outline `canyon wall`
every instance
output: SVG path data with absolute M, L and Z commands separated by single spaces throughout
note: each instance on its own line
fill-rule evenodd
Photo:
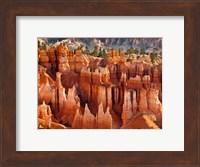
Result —
M 147 117 L 155 117 L 155 119 L 149 119 L 153 123 L 150 125 L 157 125 L 150 127 L 162 128 L 162 61 L 160 64 L 154 65 L 150 62 L 148 57 L 139 59 L 133 58 L 128 61 L 123 52 L 119 52 L 114 50 L 109 50 L 107 60 L 103 67 L 101 66 L 102 58 L 94 57 L 82 53 L 82 50 L 76 50 L 76 53 L 68 49 L 66 45 L 61 44 L 56 47 L 50 44 L 50 48 L 47 51 L 38 49 L 38 104 L 38 119 L 42 120 L 41 128 L 51 128 L 51 119 L 52 115 L 56 123 L 62 125 L 60 128 L 66 127 L 64 128 L 93 129 L 110 129 L 116 127 L 124 128 L 134 126 L 133 120 L 139 119 L 139 115 L 143 114 L 142 121 Z M 140 129 L 143 125 L 146 127 L 147 125 L 142 123 Z M 46 104 L 48 109 L 44 109 Z

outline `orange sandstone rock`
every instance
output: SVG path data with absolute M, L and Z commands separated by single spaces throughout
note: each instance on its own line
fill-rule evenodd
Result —
M 126 91 L 124 93 L 124 101 L 122 115 L 121 117 L 124 125 L 132 118 L 133 114 L 132 109 L 131 96 L 130 92 Z
M 102 103 L 101 103 L 98 108 L 98 111 L 96 119 L 96 127 L 99 129 L 111 129 L 112 127 L 112 118 L 109 111 L 109 108 L 106 109 L 106 113 L 104 113 L 103 108 L 103 107 Z
M 94 129 L 95 128 L 95 124 L 94 115 L 92 115 L 89 109 L 87 103 L 85 106 L 85 109 L 83 117 L 83 124 L 82 128 L 87 129 Z
M 139 111 L 142 112 L 146 112 L 148 107 L 147 103 L 147 99 L 146 94 L 147 93 L 145 89 L 141 88 L 143 89 L 140 89 L 139 105 Z
M 149 75 L 145 75 L 142 80 L 143 84 L 143 87 L 147 90 L 149 90 L 151 86 L 151 79 Z
M 44 100 L 46 104 L 49 104 L 52 98 L 53 92 L 53 90 L 49 83 L 49 79 L 47 73 L 46 75 L 45 68 L 42 73 L 43 74 L 39 74 L 40 76 L 40 80 L 38 94 L 39 95 L 38 100 L 39 104 L 41 104 Z
M 136 114 L 138 105 L 137 106 L 136 95 L 136 91 L 133 91 L 132 105 L 132 108 L 133 114 Z
M 83 116 L 81 115 L 79 110 L 77 109 L 74 119 L 72 124 L 72 128 L 77 129 L 82 129 L 83 127 Z
M 133 77 L 129 78 L 129 79 L 127 83 L 127 88 L 136 89 L 141 89 L 142 88 L 142 84 L 141 77 L 137 75 L 135 78 L 131 78 Z

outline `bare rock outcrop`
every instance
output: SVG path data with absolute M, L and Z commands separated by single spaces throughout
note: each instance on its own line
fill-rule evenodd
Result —
M 130 92 L 126 91 L 124 93 L 124 101 L 122 115 L 121 117 L 124 125 L 127 124 L 128 120 L 129 122 L 130 120 L 133 116 L 132 107 L 131 99 L 131 95 Z
M 106 113 L 104 113 L 103 108 L 102 102 L 99 106 L 98 111 L 96 118 L 96 127 L 99 129 L 112 129 L 112 119 L 111 115 L 109 111 L 109 108 L 106 109 Z
M 135 78 L 130 77 L 132 78 L 129 78 L 128 82 L 127 83 L 127 88 L 136 89 L 141 89 L 142 88 L 142 84 L 141 77 L 138 75 L 137 74 Z
M 124 126 L 123 126 L 120 128 L 127 129 L 160 129 L 159 126 L 154 123 L 149 117 L 149 116 L 144 113 L 138 113 L 129 123 Z
M 86 103 L 83 117 L 83 124 L 82 128 L 87 129 L 94 129 L 95 127 L 95 118 L 93 114 L 92 115 L 89 109 L 87 104 Z
M 140 89 L 139 104 L 139 112 L 146 112 L 148 107 L 146 93 L 147 93 L 145 89 L 141 88 L 143 89 Z
M 49 77 L 47 73 L 46 74 L 46 70 L 47 69 L 43 68 L 42 69 L 38 75 L 40 79 L 39 78 L 38 87 L 39 85 L 38 92 L 38 101 L 40 105 L 44 100 L 46 104 L 49 104 L 52 98 L 53 93 L 53 89 L 50 85 L 49 81 Z
M 145 128 L 149 129 L 154 128 L 162 128 L 162 58 L 159 54 L 156 59 L 155 63 L 151 61 L 151 56 L 143 54 L 136 53 L 136 49 L 131 48 L 125 52 L 121 49 L 111 49 L 105 50 L 101 48 L 96 48 L 95 52 L 101 50 L 102 57 L 95 53 L 86 52 L 85 48 L 80 45 L 78 49 L 70 50 L 70 45 L 66 46 L 67 42 L 63 42 L 57 44 L 38 48 L 38 127 L 43 128 L 97 129 L 126 128 Z

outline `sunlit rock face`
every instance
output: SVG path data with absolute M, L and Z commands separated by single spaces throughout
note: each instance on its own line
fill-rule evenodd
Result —
M 116 128 L 135 129 L 157 129 L 162 128 L 162 57 L 157 58 L 156 63 L 152 63 L 150 55 L 142 55 L 135 53 L 129 54 L 123 51 L 114 49 L 106 50 L 104 57 L 93 56 L 97 53 L 88 53 L 83 49 L 79 48 L 75 50 L 71 50 L 67 45 L 61 43 L 56 45 L 51 44 L 47 49 L 38 49 L 38 128 L 50 128 L 55 129 L 59 128 L 70 129 L 112 129 Z
M 123 124 L 126 124 L 133 116 L 133 114 L 132 109 L 133 109 L 131 101 L 131 96 L 130 92 L 125 91 L 124 94 L 124 101 L 123 105 L 122 118 Z
M 132 102 L 132 108 L 133 114 L 136 114 L 138 108 L 136 96 L 136 91 L 133 91 Z
M 146 112 L 148 107 L 147 103 L 147 99 L 146 95 L 147 91 L 144 89 L 140 89 L 139 105 L 139 112 Z
M 150 110 L 156 113 L 159 112 L 159 111 L 161 104 L 158 98 L 158 95 L 159 91 L 155 89 L 150 89 L 149 92 L 148 100 L 149 108 Z
M 84 112 L 83 117 L 83 121 L 82 128 L 87 129 L 94 129 L 95 127 L 95 118 L 93 114 L 92 115 L 87 105 L 86 103 Z
M 49 50 L 47 52 L 48 58 L 49 56 L 49 61 L 51 64 L 51 69 L 50 70 L 53 75 L 55 75 L 55 74 L 57 70 L 56 67 L 57 69 L 57 61 L 56 63 L 57 60 L 55 51 L 55 47 L 51 44 Z
M 159 83 L 159 72 L 157 67 L 156 66 L 153 70 L 153 83 Z
M 129 122 L 125 125 L 120 128 L 129 129 L 160 129 L 160 127 L 153 121 L 152 121 L 148 115 L 144 113 L 139 113 L 134 117 L 133 118 L 133 119 L 129 121 Z
M 159 92 L 159 90 L 155 89 L 150 89 L 149 92 L 148 101 L 149 105 L 149 109 L 154 112 L 157 118 L 157 123 L 161 128 L 162 126 L 162 105 L 160 101 L 159 100 L 159 96 L 158 98 Z
M 39 86 L 38 93 L 39 97 L 38 95 L 38 102 L 40 105 L 43 101 L 47 104 L 49 104 L 52 98 L 53 93 L 53 89 L 51 85 L 50 84 L 50 80 L 51 80 L 49 76 L 46 72 L 46 69 L 45 68 L 41 68 L 41 69 L 38 75 L 39 79 L 38 86 Z
M 77 110 L 72 124 L 72 128 L 77 129 L 81 129 L 83 126 L 83 116 L 81 115 L 79 110 Z
M 58 129 L 65 129 L 67 128 L 63 125 L 58 123 L 56 119 L 55 119 L 53 114 L 52 113 L 50 106 L 45 104 L 44 100 L 43 103 L 44 104 L 39 105 L 38 108 L 38 128 L 43 129 L 43 128 L 45 129 L 49 128 Z
M 101 103 L 98 108 L 98 112 L 96 118 L 96 128 L 101 129 L 112 129 L 112 118 L 109 111 L 109 108 L 106 109 L 106 111 L 105 113 L 103 107 L 102 103 Z

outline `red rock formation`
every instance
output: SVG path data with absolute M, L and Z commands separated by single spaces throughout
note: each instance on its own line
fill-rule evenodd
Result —
M 41 51 L 39 48 L 38 52 L 39 58 L 39 63 L 48 63 L 49 61 L 49 57 L 47 55 L 46 51 L 42 49 Z
M 56 48 L 56 52 L 57 58 L 58 68 L 59 72 L 63 73 L 66 72 L 70 71 L 70 67 L 68 63 L 68 57 L 67 53 L 68 49 L 65 44 L 64 46 L 61 42 L 60 45 Z
M 108 106 L 104 115 L 104 128 L 107 129 L 112 129 L 112 122 L 113 120 L 109 110 L 110 110 Z M 102 127 L 102 129 L 103 129 L 103 128 Z
M 97 105 L 99 105 L 101 103 L 103 105 L 104 111 L 106 108 L 106 103 L 107 105 L 106 100 L 106 87 L 105 87 L 101 85 L 99 85 L 98 88 L 98 93 L 96 94 L 97 96 Z
M 66 113 L 67 119 L 67 123 L 71 125 L 72 123 L 77 110 L 78 109 L 80 108 L 80 101 L 78 97 L 76 95 L 75 91 L 75 87 L 73 86 L 72 88 L 68 90 L 68 94 L 66 99 L 64 107 L 62 111 L 65 115 Z
M 110 82 L 110 73 L 107 67 L 103 68 L 102 67 L 100 68 L 101 78 L 102 82 L 106 84 Z
M 66 72 L 62 73 L 61 79 L 63 87 L 67 90 L 66 91 L 70 88 L 71 88 L 75 85 L 79 85 L 78 80 L 79 82 L 79 78 L 80 78 L 78 74 L 72 71 L 68 71 L 70 72 Z
M 146 90 L 142 88 L 143 89 L 140 89 L 139 105 L 139 111 L 142 112 L 146 112 L 148 107 L 147 103 Z
M 149 90 L 151 86 L 151 79 L 149 75 L 145 75 L 142 80 L 144 89 Z
M 92 115 L 89 109 L 87 103 L 85 106 L 85 109 L 83 117 L 83 124 L 82 128 L 85 129 L 94 129 L 95 127 L 95 122 L 94 115 Z
M 38 118 L 43 119 L 45 121 L 44 128 L 50 128 L 51 123 L 52 121 L 51 117 L 52 115 L 51 111 L 50 106 L 46 105 L 44 101 L 43 104 L 42 104 L 38 106 Z
M 112 88 L 113 94 L 113 96 L 114 104 L 118 104 L 119 100 L 119 87 L 116 86 Z
M 48 57 L 49 57 L 49 61 L 51 64 L 51 71 L 55 76 L 57 65 L 56 61 L 57 61 L 55 53 L 55 47 L 51 44 L 49 49 L 47 53 Z
M 126 86 L 127 84 L 127 77 L 126 73 L 122 73 L 121 76 L 120 81 L 121 85 Z
M 42 103 L 44 104 L 39 105 L 38 108 L 38 128 L 46 128 L 61 129 L 65 129 L 66 127 L 61 124 L 57 123 L 57 122 L 52 113 L 51 110 L 50 106 L 45 104 L 45 102 Z
M 121 50 L 120 49 L 119 55 L 121 58 L 125 58 L 125 55 L 123 51 Z
M 152 77 L 152 68 L 150 63 L 146 63 L 144 66 L 144 73 L 145 75 L 149 75 L 151 79 Z
M 49 63 L 49 58 L 45 50 L 42 49 L 41 51 L 40 49 L 38 50 L 39 64 L 46 68 L 50 71 L 51 71 L 51 63 Z
M 51 101 L 51 108 L 53 112 L 54 110 L 55 116 L 55 117 L 59 116 L 57 115 L 59 110 L 58 106 L 58 102 L 59 104 L 57 97 L 56 99 L 57 95 L 56 97 L 57 93 L 57 89 L 53 89 L 53 91 Z
M 99 69 L 95 69 L 95 72 L 92 72 L 92 83 L 94 84 L 98 84 L 102 83 L 101 78 L 102 78 L 102 74 L 100 73 Z
M 107 87 L 106 90 L 106 106 L 110 108 L 108 109 L 112 109 L 112 88 L 111 87 Z
M 141 77 L 137 75 L 135 78 L 132 78 L 132 77 L 128 80 L 127 84 L 127 88 L 134 89 L 141 89 L 142 87 Z
M 53 92 L 53 90 L 49 83 L 49 77 L 46 73 L 46 69 L 44 67 L 43 70 L 37 75 L 40 75 L 39 85 L 38 96 L 39 94 L 38 100 L 39 104 L 43 104 L 42 103 L 44 100 L 46 104 L 49 104 L 52 98 Z
M 128 67 L 129 79 L 131 77 L 132 78 L 136 77 L 136 64 L 134 63 L 130 63 Z
M 138 105 L 137 107 L 136 95 L 136 91 L 133 91 L 132 105 L 132 108 L 133 114 L 136 114 L 137 110 Z
M 119 100 L 119 104 L 123 104 L 124 98 L 124 93 L 125 89 L 127 86 L 127 78 L 126 80 L 127 76 L 126 78 L 126 73 L 122 73 L 120 80 L 120 87 L 119 91 L 120 89 L 119 93 L 120 91 Z
M 69 50 L 65 44 L 60 43 L 60 45 L 56 46 L 50 45 L 49 50 L 38 50 L 38 93 L 38 100 L 39 106 L 43 101 L 50 106 L 49 107 L 52 112 L 52 116 L 51 121 L 44 117 L 38 116 L 39 128 L 72 128 L 76 129 L 87 128 L 95 128 L 99 129 L 114 128 L 162 128 L 162 60 L 157 60 L 155 64 L 152 64 L 149 56 L 145 55 L 144 57 L 134 54 L 126 55 L 121 51 L 113 49 L 108 51 L 108 58 L 101 58 L 82 53 L 82 50 Z
M 145 60 L 147 63 L 151 63 L 151 59 L 150 56 L 147 56 L 146 55 Z
M 59 114 L 59 116 L 63 116 L 64 112 L 64 108 L 66 103 L 66 98 L 65 89 L 62 85 L 61 80 L 61 75 L 63 75 L 59 72 L 56 73 L 56 78 L 57 88 L 55 96 L 55 100 L 58 105 L 57 109 L 59 110 L 55 111 L 55 112 Z
M 77 110 L 72 124 L 72 128 L 77 129 L 82 129 L 83 127 L 83 116 L 81 115 L 79 110 Z
M 138 113 L 129 123 L 121 127 L 121 128 L 126 129 L 160 129 L 159 126 L 154 123 L 149 117 L 149 116 L 143 113 Z
M 131 96 L 130 92 L 126 91 L 124 93 L 124 101 L 122 115 L 121 117 L 123 122 L 123 125 L 127 124 L 128 120 L 129 122 L 132 117 L 133 117 L 132 106 L 131 100 Z
M 50 47 L 47 53 L 49 58 L 49 61 L 52 62 L 56 62 L 55 48 L 51 43 L 50 46 Z
M 127 74 L 128 74 L 128 68 L 125 62 L 121 62 L 123 61 L 120 59 L 121 60 L 118 64 L 117 62 L 117 70 L 118 68 L 117 74 L 118 78 L 121 78 L 122 73 Z
M 112 129 L 112 118 L 109 111 L 109 108 L 106 109 L 106 113 L 104 113 L 103 108 L 103 107 L 102 103 L 101 103 L 98 108 L 98 112 L 96 118 L 96 127 L 99 129 Z
M 68 58 L 71 72 L 72 71 L 75 72 L 75 58 L 74 54 L 70 53 L 72 54 L 68 54 Z
M 109 69 L 110 73 L 110 76 L 111 80 L 115 80 L 113 81 L 117 80 L 117 66 L 115 64 L 111 64 L 113 65 L 110 65 Z
M 63 73 L 66 72 L 70 71 L 70 68 L 68 63 L 60 63 L 58 66 L 59 72 Z
M 68 93 L 66 101 L 66 106 L 65 104 L 66 110 L 73 110 L 75 107 L 77 103 L 76 102 L 75 97 L 77 97 L 75 91 L 75 86 L 72 87 L 72 88 L 68 90 Z M 74 111 L 73 112 L 74 114 Z
M 158 98 L 158 95 L 159 91 L 155 89 L 150 89 L 149 92 L 148 101 L 149 105 L 149 109 L 154 112 L 157 118 L 158 125 L 161 127 L 162 127 L 162 105 Z
M 86 103 L 90 101 L 91 99 L 91 73 L 89 68 L 87 69 L 83 68 L 81 71 L 80 76 L 79 87 L 80 87 L 79 89 L 81 90 L 79 90 L 81 97 L 83 103 Z
M 149 91 L 149 95 L 148 99 L 149 109 L 154 112 L 157 113 L 159 111 L 161 104 L 158 98 L 158 95 L 159 91 L 154 89 L 150 89 Z
M 153 82 L 155 83 L 159 83 L 159 72 L 157 67 L 156 66 L 153 70 Z
M 80 73 L 83 67 L 88 67 L 89 63 L 89 61 L 87 57 L 88 56 L 86 56 L 82 54 L 82 50 L 76 50 L 76 53 L 74 61 L 75 65 L 75 71 L 76 73 Z
M 108 57 L 113 57 L 111 58 L 116 57 L 117 57 L 119 53 L 118 50 L 112 49 L 113 50 L 108 50 L 108 54 L 107 52 Z
M 143 63 L 138 63 L 136 69 L 136 75 L 138 75 L 142 78 L 144 74 L 144 68 Z

